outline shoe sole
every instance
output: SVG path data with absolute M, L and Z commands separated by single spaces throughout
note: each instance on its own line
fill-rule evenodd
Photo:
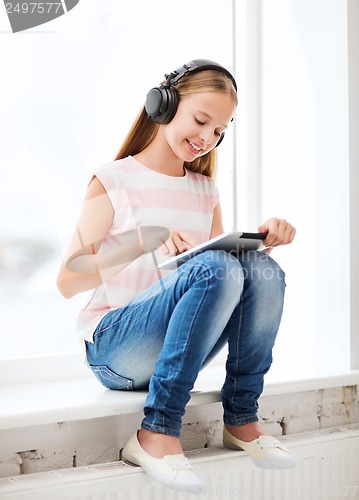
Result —
M 203 493 L 207 490 L 205 486 L 187 486 L 172 482 L 153 472 L 152 469 L 148 468 L 145 466 L 135 463 L 133 457 L 128 453 L 127 453 L 125 449 L 120 449 L 120 459 L 131 466 L 137 467 L 141 467 L 144 472 L 154 479 L 158 481 L 162 484 L 168 487 L 176 490 L 194 494 Z
M 225 448 L 238 451 L 244 451 L 247 455 L 258 468 L 267 469 L 277 470 L 281 470 L 288 469 L 296 467 L 297 463 L 294 457 L 287 461 L 286 459 L 277 459 L 273 457 L 269 459 L 262 460 L 251 456 L 247 451 L 240 447 L 234 445 L 230 443 L 224 442 L 223 444 Z
M 135 464 L 137 463 L 131 461 L 129 457 L 131 456 L 129 455 L 128 455 L 124 449 L 121 449 L 120 452 L 120 460 L 126 463 L 131 466 L 136 467 L 142 467 L 138 464 Z M 133 461 L 132 457 L 131 458 Z

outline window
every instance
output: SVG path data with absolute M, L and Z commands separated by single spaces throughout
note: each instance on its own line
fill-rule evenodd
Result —
M 238 225 L 256 229 L 258 222 L 273 216 L 285 218 L 297 227 L 297 238 L 291 246 L 278 248 L 271 254 L 287 273 L 287 286 L 284 312 L 274 352 L 274 363 L 267 380 L 286 380 L 331 375 L 349 370 L 352 356 L 352 368 L 357 366 L 358 353 L 354 328 L 358 324 L 354 309 L 350 310 L 350 295 L 357 297 L 357 279 L 351 269 L 357 268 L 355 253 L 350 251 L 349 223 L 353 229 L 357 216 L 357 175 L 354 171 L 358 154 L 355 132 L 358 128 L 358 106 L 351 107 L 352 140 L 349 144 L 348 113 L 348 28 L 355 35 L 359 11 L 353 2 L 349 16 L 346 3 L 333 0 L 306 0 L 299 2 L 291 0 L 255 1 L 236 2 L 235 32 L 237 52 L 235 59 L 241 104 L 237 117 L 236 151 L 239 199 L 237 203 Z M 353 39 L 350 46 L 352 81 L 352 95 L 358 87 L 357 58 L 357 38 Z M 350 178 L 349 145 L 352 151 L 351 167 L 353 172 Z M 349 186 L 351 190 L 351 213 L 349 202 Z M 358 102 L 356 93 L 350 102 Z
M 323 375 L 348 370 L 350 366 L 350 310 L 349 195 L 348 86 L 348 32 L 346 3 L 333 0 L 301 1 L 273 0 L 269 2 L 255 2 L 262 8 L 253 14 L 253 5 L 249 14 L 259 34 L 251 43 L 255 50 L 248 53 L 254 57 L 257 67 L 248 75 L 249 83 L 258 76 L 257 100 L 248 113 L 257 113 L 256 130 L 248 131 L 257 137 L 256 183 L 251 193 L 257 193 L 259 215 L 263 221 L 273 215 L 286 218 L 297 227 L 297 238 L 291 247 L 278 249 L 272 254 L 287 273 L 286 305 L 274 354 L 275 362 L 273 368 L 279 378 L 292 377 L 299 378 L 318 374 Z
M 195 3 L 184 0 L 178 7 L 175 20 L 159 0 L 119 3 L 115 0 L 96 2 L 80 2 L 74 10 L 33 33 L 3 36 L 3 64 L 1 112 L 7 119 L 1 130 L 3 182 L 0 186 L 1 212 L 8 215 L 0 219 L 0 263 L 2 312 L 0 318 L 1 360 L 18 355 L 79 351 L 73 324 L 83 296 L 67 301 L 60 297 L 54 285 L 62 250 L 74 225 L 87 182 L 95 169 L 113 158 L 150 88 L 161 80 L 164 73 L 192 58 L 204 57 L 218 61 L 234 71 L 239 85 L 240 100 L 236 118 L 220 150 L 220 168 L 218 182 L 221 193 L 226 230 L 234 227 L 255 230 L 258 224 L 271 216 L 285 217 L 295 225 L 298 231 L 295 243 L 272 254 L 287 273 L 286 305 L 275 351 L 275 363 L 271 371 L 278 379 L 347 371 L 351 354 L 353 368 L 358 364 L 358 347 L 349 331 L 359 324 L 354 301 L 359 293 L 354 271 L 358 269 L 358 257 L 348 250 L 358 236 L 349 236 L 349 227 L 357 228 L 358 182 L 354 170 L 358 157 L 355 132 L 358 128 L 358 107 L 348 107 L 348 102 L 358 102 L 356 21 L 359 15 L 355 1 L 321 0 L 270 0 L 199 0 Z M 348 36 L 349 40 L 349 77 L 348 83 Z
M 279 250 L 278 257 L 288 271 L 287 300 L 278 350 L 279 364 L 303 376 L 308 373 L 328 373 L 339 370 L 348 370 L 350 365 L 349 221 L 348 91 L 347 28 L 347 11 L 345 2 L 327 0 L 296 2 L 285 0 L 275 0 L 269 4 L 263 1 L 262 34 L 262 210 L 264 217 L 273 212 L 294 221 L 298 229 L 297 239 L 292 248 Z

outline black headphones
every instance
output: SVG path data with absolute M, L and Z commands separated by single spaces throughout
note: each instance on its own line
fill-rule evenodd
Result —
M 195 59 L 182 66 L 169 74 L 165 74 L 166 82 L 151 89 L 146 96 L 145 109 L 148 116 L 157 123 L 162 124 L 167 124 L 173 119 L 177 111 L 178 105 L 178 95 L 174 87 L 177 85 L 179 80 L 187 74 L 207 70 L 216 70 L 226 75 L 232 82 L 237 92 L 237 86 L 236 81 L 230 72 L 222 66 L 212 61 L 204 59 Z M 221 143 L 224 137 L 224 131 L 217 142 L 216 147 Z

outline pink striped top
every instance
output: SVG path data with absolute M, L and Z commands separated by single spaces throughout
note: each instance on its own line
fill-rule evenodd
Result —
M 103 185 L 110 199 L 115 211 L 114 219 L 107 236 L 114 235 L 144 226 L 160 226 L 168 229 L 173 228 L 182 231 L 197 244 L 209 240 L 214 209 L 218 202 L 218 190 L 211 178 L 185 169 L 184 177 L 175 177 L 161 174 L 145 167 L 131 156 L 124 159 L 110 162 L 102 166 L 95 174 Z M 93 332 L 103 316 L 110 311 L 126 304 L 139 293 L 158 281 L 159 275 L 152 253 L 141 256 L 93 291 L 91 297 L 86 306 L 80 313 L 78 319 L 79 337 L 93 342 Z M 115 242 L 110 238 L 101 245 L 101 251 L 113 250 Z M 155 250 L 156 262 L 162 262 L 168 258 L 161 250 Z

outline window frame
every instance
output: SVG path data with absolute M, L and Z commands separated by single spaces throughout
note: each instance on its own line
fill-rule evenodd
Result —
M 357 0 L 347 0 L 348 44 L 348 91 L 349 101 L 348 105 L 349 111 L 349 206 L 350 228 L 350 338 L 350 365 L 352 369 L 359 369 L 359 311 L 358 307 L 359 301 L 359 258 L 357 250 L 359 243 L 359 236 L 358 232 L 359 222 L 359 175 L 357 167 L 359 163 L 359 145 L 357 139 L 359 134 L 359 36 L 357 28 L 359 24 L 359 6 Z

